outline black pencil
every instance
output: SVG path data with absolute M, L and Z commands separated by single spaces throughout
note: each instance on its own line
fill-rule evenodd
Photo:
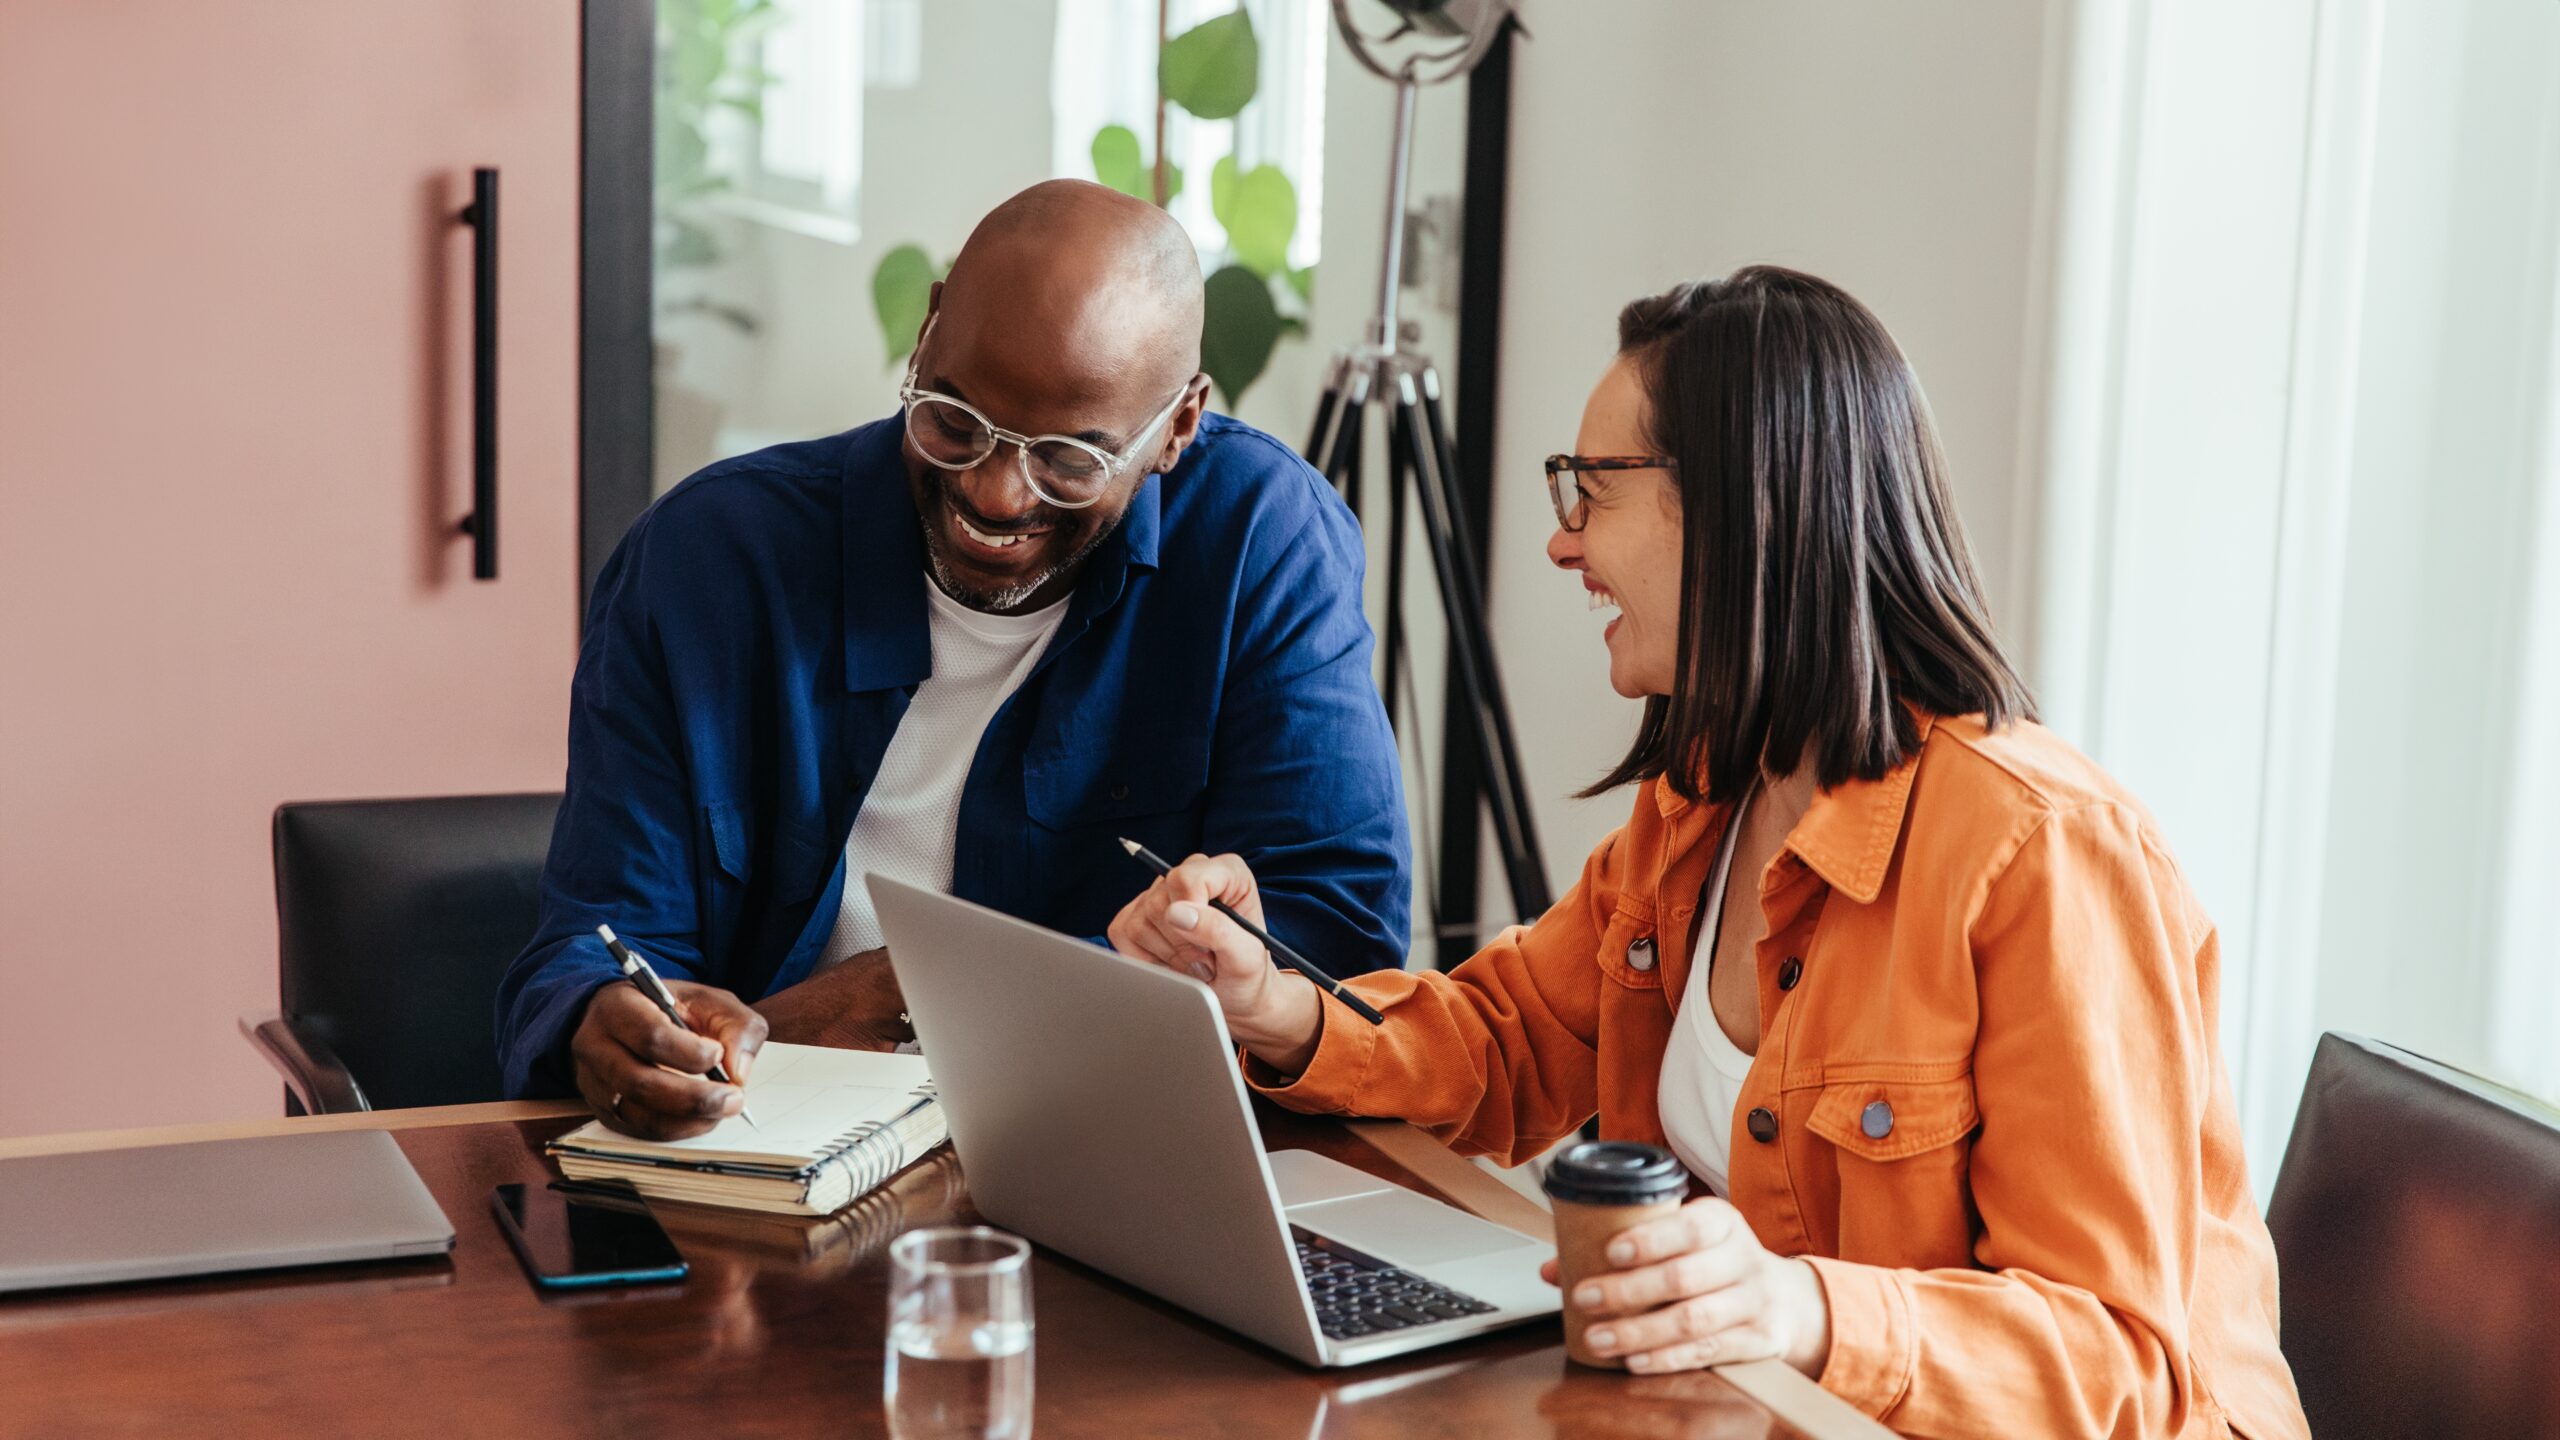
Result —
M 1354 993 L 1345 989 L 1339 981 L 1221 901 L 1213 900 L 1208 903 L 1265 946 L 1275 961 L 1301 973 L 1373 1025 L 1383 1024 L 1383 1015 Z M 1173 867 L 1145 846 L 1124 837 L 1119 842 L 1127 852 L 1161 876 L 1168 875 Z

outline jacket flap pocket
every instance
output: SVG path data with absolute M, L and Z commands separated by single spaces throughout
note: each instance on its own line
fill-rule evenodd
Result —
M 1972 1132 L 1979 1120 L 1973 1080 L 1968 1075 L 1944 1081 L 1841 1081 L 1825 1085 L 1805 1122 L 1808 1129 L 1844 1150 L 1874 1161 L 1898 1160 L 1952 1143 Z
M 769 860 L 772 898 L 784 901 L 800 900 L 815 892 L 832 874 L 836 857 L 826 845 L 800 830 L 786 826 L 775 829 Z M 702 807 L 714 862 L 721 873 L 742 884 L 752 879 L 756 871 L 755 849 L 748 831 L 747 819 L 735 802 L 713 802 Z
M 721 871 L 736 880 L 743 882 L 749 879 L 752 871 L 751 850 L 744 832 L 743 821 L 735 805 L 729 802 L 715 802 L 702 807 L 715 863 Z
M 1199 734 L 1173 739 L 1158 735 L 1119 738 L 1096 750 L 1039 757 L 1025 768 L 1026 807 L 1031 817 L 1045 827 L 1060 829 L 1187 809 L 1205 789 L 1208 764 L 1207 738 Z

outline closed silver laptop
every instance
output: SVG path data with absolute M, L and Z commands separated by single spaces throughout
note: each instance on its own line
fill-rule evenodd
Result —
M 976 1208 L 991 1221 L 1312 1365 L 1352 1365 L 1441 1344 L 1557 1312 L 1560 1296 L 1537 1273 L 1552 1247 L 1308 1151 L 1264 1152 L 1222 1018 L 1206 984 L 938 893 L 873 875 L 867 879 L 895 971 L 943 1102 Z
M 0 1159 L 0 1292 L 18 1291 L 341 1262 L 439 1255 L 452 1249 L 456 1233 L 391 1136 L 379 1129 L 295 1134 Z

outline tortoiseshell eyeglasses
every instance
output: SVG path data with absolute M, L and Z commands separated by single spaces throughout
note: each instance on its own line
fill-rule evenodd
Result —
M 1560 528 L 1569 533 L 1579 533 L 1587 522 L 1584 475 L 1600 472 L 1658 469 L 1677 471 L 1676 458 L 1656 455 L 1616 456 L 1588 456 L 1555 453 L 1545 460 L 1546 479 Z

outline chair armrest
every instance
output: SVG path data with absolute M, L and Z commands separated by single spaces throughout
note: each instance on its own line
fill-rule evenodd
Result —
M 239 1016 L 238 1031 L 281 1075 L 288 1089 L 307 1113 L 315 1115 L 367 1111 L 373 1109 L 354 1077 L 323 1041 L 295 1027 L 292 1022 L 276 1012 L 252 1012 Z

